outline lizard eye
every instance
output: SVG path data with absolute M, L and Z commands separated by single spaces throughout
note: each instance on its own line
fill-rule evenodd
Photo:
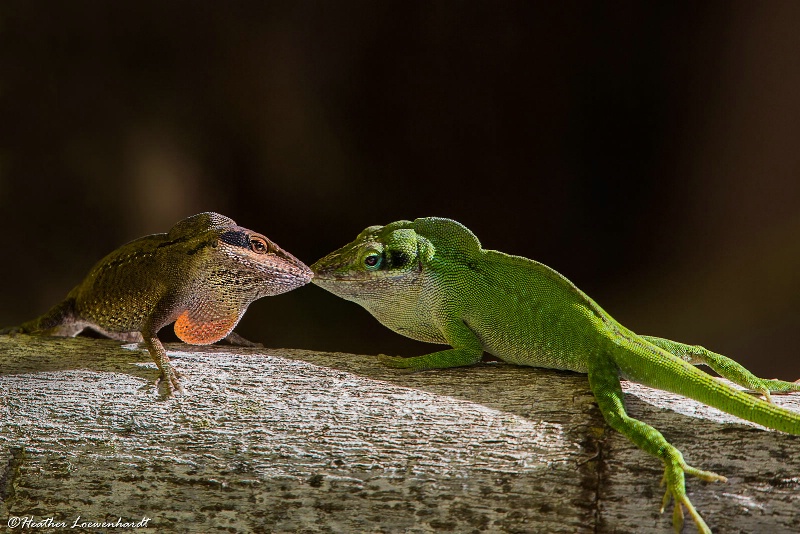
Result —
M 367 255 L 364 259 L 364 263 L 368 269 L 374 270 L 380 268 L 382 261 L 382 255 L 376 252 L 374 252 Z
M 264 254 L 268 252 L 268 248 L 267 243 L 263 240 L 259 238 L 250 238 L 250 247 L 253 252 L 260 254 Z

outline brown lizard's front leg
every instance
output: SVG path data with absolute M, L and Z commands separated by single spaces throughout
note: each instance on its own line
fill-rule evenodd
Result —
M 177 370 L 173 368 L 166 352 L 159 338 L 154 334 L 144 330 L 142 334 L 144 344 L 150 353 L 160 372 L 160 376 L 156 382 L 157 389 L 163 381 L 166 385 L 169 395 L 172 395 L 176 390 L 183 393 L 183 389 L 179 381 L 180 374 Z

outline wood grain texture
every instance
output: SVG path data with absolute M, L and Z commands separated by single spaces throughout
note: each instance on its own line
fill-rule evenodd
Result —
M 100 521 L 152 519 L 143 532 L 521 532 L 671 532 L 670 513 L 659 514 L 661 465 L 605 426 L 583 375 L 493 363 L 466 368 L 406 374 L 381 367 L 373 357 L 297 350 L 168 345 L 169 356 L 184 375 L 185 394 L 164 400 L 154 392 L 155 368 L 144 349 L 107 340 L 42 338 L 0 335 L 0 532 L 10 516 Z M 633 384 L 625 384 L 630 412 L 661 430 L 683 453 L 689 464 L 728 476 L 726 485 L 688 479 L 688 494 L 715 532 L 800 532 L 800 437 L 767 431 L 690 400 Z M 775 401 L 800 412 L 800 397 L 782 396 Z

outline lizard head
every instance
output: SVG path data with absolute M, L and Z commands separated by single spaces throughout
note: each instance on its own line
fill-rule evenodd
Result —
M 246 228 L 237 225 L 233 220 L 215 213 L 201 213 L 177 223 L 167 236 L 171 244 L 179 245 L 188 256 L 194 256 L 203 267 L 200 271 L 205 273 L 203 283 L 214 286 L 228 293 L 237 293 L 246 300 L 250 301 L 266 296 L 281 294 L 306 284 L 312 278 L 312 272 L 306 265 L 263 235 Z
M 310 281 L 313 275 L 310 269 L 302 262 L 263 235 L 243 227 L 236 226 L 217 232 L 216 254 L 220 259 L 220 263 L 233 277 L 230 283 L 237 285 L 246 292 L 252 292 L 255 298 L 283 293 L 304 285 Z
M 406 291 L 405 297 L 412 297 L 408 292 L 414 293 L 414 288 L 427 260 L 433 255 L 433 248 L 429 240 L 415 232 L 412 221 L 398 221 L 385 226 L 371 226 L 362 231 L 352 242 L 322 258 L 313 265 L 314 283 L 341 297 L 358 303 L 370 309 L 370 304 L 398 299 Z
M 447 258 L 451 261 L 462 261 L 478 254 L 481 249 L 480 243 L 473 233 L 458 222 L 444 218 L 431 217 L 418 219 L 414 221 L 402 220 L 383 226 L 371 226 L 362 231 L 354 241 L 318 260 L 311 268 L 315 274 L 313 282 L 327 289 L 332 284 L 348 282 L 368 282 L 372 284 L 381 279 L 391 280 L 406 279 L 416 276 L 425 268 L 432 266 L 436 259 Z
M 383 324 L 401 334 L 424 341 L 443 342 L 443 338 L 435 325 L 433 305 L 437 304 L 433 294 L 443 289 L 432 274 L 437 273 L 447 276 L 456 271 L 451 267 L 458 262 L 468 261 L 481 251 L 479 241 L 467 228 L 453 220 L 440 218 L 425 218 L 412 221 L 399 221 L 383 226 L 372 226 L 365 229 L 352 242 L 320 259 L 312 267 L 314 274 L 313 283 L 340 297 L 361 305 Z

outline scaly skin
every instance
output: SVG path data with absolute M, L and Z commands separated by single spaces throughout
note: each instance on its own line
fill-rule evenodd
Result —
M 169 393 L 181 389 L 178 373 L 172 366 L 157 333 L 163 327 L 174 322 L 175 332 L 182 341 L 192 344 L 210 344 L 227 337 L 233 343 L 248 344 L 232 331 L 251 302 L 262 297 L 284 293 L 309 282 L 312 274 L 308 267 L 262 235 L 237 225 L 232 219 L 208 211 L 179 221 L 168 233 L 151 235 L 129 242 L 100 260 L 81 283 L 72 290 L 65 299 L 43 315 L 18 327 L 4 329 L 1 333 L 19 332 L 42 335 L 75 336 L 88 327 L 114 339 L 130 341 L 143 341 L 160 371 L 160 382 L 165 384 Z
M 735 361 L 702 348 L 658 338 L 639 336 L 621 325 L 563 276 L 539 262 L 482 248 L 478 240 L 467 228 L 450 219 L 426 218 L 366 228 L 353 242 L 326 256 L 312 266 L 315 284 L 341 297 L 360 304 L 389 329 L 418 340 L 449 345 L 453 348 L 411 358 L 380 357 L 391 367 L 419 370 L 470 365 L 480 361 L 484 351 L 514 364 L 587 372 L 591 389 L 608 424 L 664 463 L 666 492 L 661 511 L 674 498 L 673 524 L 677 533 L 683 528 L 683 508 L 688 511 L 700 532 L 711 532 L 686 495 L 684 479 L 685 473 L 709 481 L 726 481 L 722 476 L 688 466 L 678 450 L 654 428 L 626 414 L 619 376 L 656 388 L 684 395 L 748 420 L 792 434 L 800 434 L 800 414 L 786 410 L 728 386 L 691 365 L 705 363 L 733 382 L 760 393 L 800 391 L 800 384 L 757 378 Z

